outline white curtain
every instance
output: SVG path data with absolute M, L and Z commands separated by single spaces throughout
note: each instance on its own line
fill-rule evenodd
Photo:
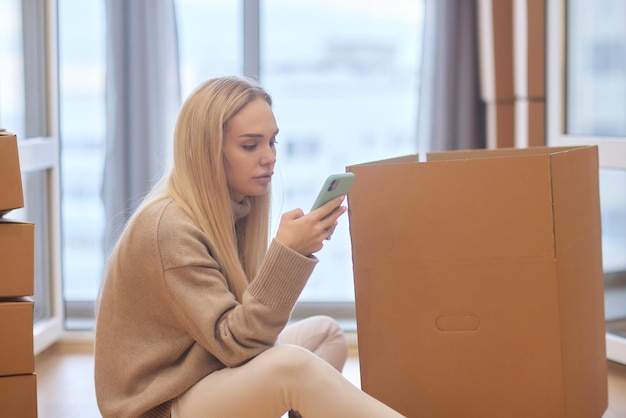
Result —
M 484 105 L 480 98 L 479 73 L 479 57 L 477 29 L 477 0 L 425 0 L 425 28 L 422 75 L 420 86 L 420 108 L 418 120 L 418 131 L 421 153 L 425 150 L 436 151 L 459 149 L 485 148 Z
M 181 100 L 176 19 L 173 0 L 106 0 L 107 42 L 107 64 L 106 87 L 107 117 L 106 152 L 102 193 L 106 222 L 104 245 L 105 255 L 109 252 L 126 221 L 169 163 L 174 123 Z

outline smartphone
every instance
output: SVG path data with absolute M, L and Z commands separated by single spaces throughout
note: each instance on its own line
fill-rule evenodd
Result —
M 336 174 L 332 174 L 327 178 L 316 199 L 311 210 L 314 210 L 336 197 L 347 194 L 349 189 L 353 182 L 355 177 L 353 173 L 340 173 Z

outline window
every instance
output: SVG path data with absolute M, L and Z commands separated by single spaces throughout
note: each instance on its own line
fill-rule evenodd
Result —
M 548 137 L 551 145 L 598 144 L 600 160 L 600 191 L 602 226 L 603 265 L 605 274 L 605 311 L 607 323 L 607 358 L 626 364 L 626 256 L 626 160 L 626 63 L 626 29 L 623 24 L 626 14 L 626 3 L 620 0 L 571 0 L 548 2 L 548 121 Z
M 260 63 L 260 81 L 271 93 L 275 102 L 275 111 L 281 131 L 279 142 L 279 161 L 273 187 L 273 227 L 278 226 L 278 214 L 297 207 L 308 210 L 325 177 L 332 172 L 343 172 L 346 165 L 416 151 L 417 101 L 423 19 L 423 0 L 379 0 L 340 2 L 313 0 L 297 2 L 270 0 L 260 2 L 260 10 L 253 9 L 255 2 L 216 0 L 175 0 L 177 20 L 182 94 L 183 99 L 202 81 L 215 76 L 244 73 L 250 61 Z M 67 326 L 74 329 L 90 328 L 93 322 L 93 302 L 97 294 L 104 261 L 101 246 L 104 223 L 100 194 L 105 135 L 104 78 L 106 59 L 104 2 L 100 0 L 59 0 L 61 96 L 60 100 L 62 147 L 64 296 L 67 310 Z M 354 302 L 347 215 L 332 240 L 327 244 L 315 273 L 300 300 L 314 304 L 334 302 L 347 304 L 349 316 Z M 244 16 L 258 18 L 260 30 L 254 33 L 255 25 L 244 26 Z
M 626 71 L 626 27 L 623 23 L 626 18 L 626 3 L 620 0 L 603 0 L 596 2 L 585 0 L 570 0 L 568 4 L 568 17 L 569 25 L 567 35 L 567 105 L 566 112 L 567 124 L 566 129 L 568 134 L 576 135 L 626 137 Z
M 242 2 L 226 0 L 175 0 L 179 41 L 179 54 L 182 97 L 184 98 L 203 81 L 212 77 L 230 74 L 242 74 L 243 68 L 243 51 Z
M 0 127 L 17 134 L 24 195 L 24 208 L 9 213 L 10 218 L 35 223 L 34 270 L 35 301 L 34 316 L 34 349 L 37 354 L 58 338 L 62 332 L 62 314 L 60 292 L 60 265 L 54 261 L 58 259 L 59 226 L 57 204 L 59 196 L 58 177 L 58 156 L 56 90 L 56 32 L 56 4 L 54 0 L 43 2 L 30 2 L 18 0 L 5 0 L 0 3 L 0 14 L 3 18 L 3 31 L 0 40 Z
M 308 211 L 327 174 L 344 172 L 346 165 L 417 152 L 417 98 L 423 22 L 423 6 L 421 2 L 408 0 L 350 1 L 309 0 L 305 1 L 268 0 L 261 3 L 261 63 L 260 80 L 273 96 L 275 113 L 281 130 L 279 136 L 277 173 L 273 188 L 273 209 L 276 226 L 280 213 L 298 207 Z M 333 238 L 318 255 L 320 260 L 300 299 L 304 302 L 354 302 L 350 240 L 347 215 L 341 219 Z
M 59 109 L 60 115 L 62 186 L 63 268 L 63 295 L 66 311 L 66 327 L 70 329 L 91 328 L 93 313 L 93 303 L 98 293 L 104 260 L 102 245 L 104 226 L 104 212 L 100 195 L 104 158 L 105 130 L 105 80 L 106 58 L 104 0 L 59 0 L 59 56 L 60 88 Z

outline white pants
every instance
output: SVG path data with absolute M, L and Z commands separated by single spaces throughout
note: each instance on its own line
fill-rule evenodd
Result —
M 325 316 L 314 316 L 287 327 L 280 335 L 276 346 L 267 350 L 242 366 L 215 371 L 197 383 L 172 403 L 172 418 L 224 418 L 237 417 L 278 418 L 290 410 L 297 410 L 305 418 L 360 417 L 382 418 L 402 416 L 356 387 L 340 373 L 347 358 L 347 344 L 344 334 L 334 320 Z

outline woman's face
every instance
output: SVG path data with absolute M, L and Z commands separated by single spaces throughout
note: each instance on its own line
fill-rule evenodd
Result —
M 245 106 L 228 121 L 224 137 L 224 161 L 228 185 L 232 199 L 238 202 L 247 196 L 259 196 L 268 192 L 276 160 L 276 151 L 275 147 L 278 130 L 273 112 L 269 104 L 260 97 Z

